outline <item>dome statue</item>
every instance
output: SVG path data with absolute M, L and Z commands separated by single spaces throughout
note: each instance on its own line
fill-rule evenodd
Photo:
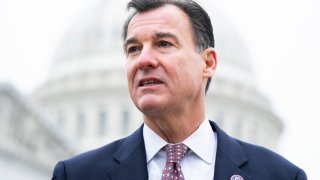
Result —
M 125 71 L 125 58 L 123 54 L 121 35 L 122 26 L 128 14 L 125 9 L 127 1 L 116 1 L 104 0 L 78 18 L 76 22 L 69 29 L 58 48 L 55 59 L 48 80 L 35 92 L 34 96 L 50 117 L 51 122 L 62 128 L 61 133 L 79 142 L 79 146 L 88 149 L 102 145 L 130 133 L 143 123 L 141 113 L 134 107 L 128 92 Z M 210 0 L 202 0 L 201 3 L 211 17 L 216 41 L 216 46 L 218 57 L 218 66 L 217 73 L 213 78 L 211 86 L 207 94 L 207 114 L 230 134 L 238 138 L 273 149 L 275 148 L 283 127 L 281 120 L 275 115 L 266 97 L 259 92 L 254 83 L 254 76 L 251 65 L 249 53 L 236 30 Z

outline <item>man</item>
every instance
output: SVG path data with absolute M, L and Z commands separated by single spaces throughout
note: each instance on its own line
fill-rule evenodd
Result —
M 144 124 L 135 132 L 129 136 L 100 148 L 58 163 L 55 168 L 52 179 L 59 180 L 82 180 L 111 179 L 122 180 L 135 179 L 139 180 L 148 179 L 185 179 L 196 180 L 200 179 L 231 180 L 253 179 L 264 180 L 303 180 L 307 179 L 303 170 L 290 163 L 282 157 L 264 148 L 248 144 L 233 138 L 224 133 L 214 122 L 208 120 L 205 113 L 205 95 L 217 65 L 216 53 L 214 49 L 214 40 L 211 22 L 207 14 L 197 3 L 187 0 L 183 1 L 171 0 L 131 0 L 128 5 L 128 9 L 132 8 L 136 11 L 128 19 L 123 29 L 124 51 L 127 58 L 126 65 L 128 84 L 131 97 L 135 105 L 143 114 Z

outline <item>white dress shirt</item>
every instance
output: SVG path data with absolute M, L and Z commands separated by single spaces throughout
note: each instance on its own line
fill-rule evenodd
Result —
M 206 118 L 195 132 L 182 142 L 184 144 L 188 146 L 190 150 L 183 158 L 180 163 L 181 165 L 185 180 L 193 180 L 197 179 L 202 180 L 212 180 L 214 176 L 215 158 L 216 158 L 217 140 L 216 133 L 212 129 L 208 119 Z M 166 152 L 160 149 L 169 143 L 164 140 L 150 128 L 145 124 L 143 128 L 143 134 L 145 145 L 147 160 L 147 165 L 149 177 L 149 180 L 161 180 L 162 172 L 165 167 L 166 161 Z

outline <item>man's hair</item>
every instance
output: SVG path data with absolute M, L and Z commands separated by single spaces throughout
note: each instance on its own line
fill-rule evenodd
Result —
M 197 3 L 191 0 L 131 0 L 127 6 L 127 10 L 130 10 L 132 8 L 135 10 L 132 15 L 128 17 L 123 27 L 122 37 L 125 42 L 127 35 L 128 27 L 130 22 L 134 16 L 138 13 L 146 12 L 163 6 L 168 4 L 177 6 L 179 8 L 185 13 L 187 14 L 192 25 L 193 32 L 194 36 L 194 41 L 198 52 L 202 51 L 209 47 L 214 47 L 214 39 L 213 30 L 210 18 L 205 10 Z M 211 80 L 211 76 L 207 82 L 205 91 L 206 93 L 209 88 Z

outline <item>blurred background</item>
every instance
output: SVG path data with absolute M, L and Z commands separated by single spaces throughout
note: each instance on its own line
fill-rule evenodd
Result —
M 121 27 L 126 16 L 125 7 L 127 1 L 95 0 L 0 0 L 0 170 L 1 178 L 10 179 L 50 179 L 53 167 L 57 161 L 100 146 L 131 133 L 142 124 L 141 115 L 132 104 L 127 89 L 121 38 Z M 211 16 L 216 40 L 216 47 L 218 54 L 218 69 L 207 97 L 207 112 L 209 117 L 214 120 L 230 134 L 246 141 L 270 148 L 305 170 L 310 180 L 320 176 L 319 166 L 320 160 L 320 146 L 316 138 L 320 137 L 319 126 L 320 116 L 318 112 L 320 99 L 319 71 L 320 49 L 318 43 L 320 39 L 320 25 L 318 21 L 320 3 L 316 0 L 279 0 L 259 1 L 245 0 L 241 1 L 231 0 L 199 0 L 199 2 Z

